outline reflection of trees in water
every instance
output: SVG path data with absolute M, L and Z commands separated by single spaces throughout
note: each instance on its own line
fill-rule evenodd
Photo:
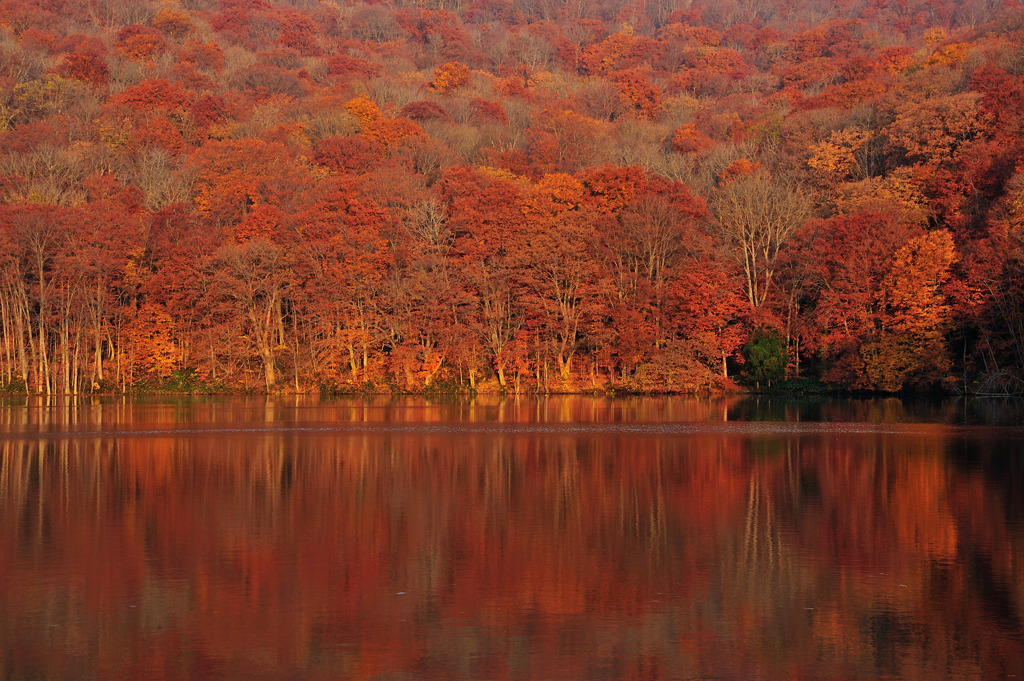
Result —
M 970 416 L 970 422 L 987 425 L 1010 426 L 1019 426 L 1024 423 L 1024 399 L 1017 397 L 990 397 L 986 398 L 967 398 L 963 400 L 964 408 Z
M 739 564 L 741 574 L 753 576 L 759 573 L 766 573 L 777 576 L 781 574 L 794 563 L 788 554 L 784 555 L 785 548 L 780 535 L 770 491 L 762 489 L 760 476 L 756 470 L 751 474 L 744 525 L 742 559 Z M 770 583 L 776 583 L 777 579 L 772 579 Z
M 5 606 L 0 622 L 0 656 L 42 678 L 68 677 L 71 662 L 49 661 L 51 648 L 13 645 L 46 630 L 92 665 L 101 630 L 116 650 L 110 669 L 133 670 L 130 648 L 141 640 L 157 649 L 170 637 L 197 656 L 241 675 L 255 640 L 278 641 L 265 666 L 284 672 L 319 670 L 354 676 L 417 670 L 425 677 L 492 678 L 516 660 L 523 674 L 613 678 L 714 672 L 726 678 L 935 673 L 949 668 L 986 676 L 1023 665 L 1019 619 L 1024 583 L 1024 527 L 1003 500 L 994 445 L 979 444 L 968 465 L 949 466 L 950 450 L 963 450 L 942 427 L 907 436 L 763 435 L 750 440 L 720 432 L 672 438 L 602 433 L 334 433 L 324 436 L 282 432 L 206 437 L 12 439 L 0 442 L 0 578 Z M 298 419 L 296 411 L 258 406 L 187 407 L 213 423 Z M 573 404 L 538 408 L 562 422 L 642 407 Z M 135 426 L 180 422 L 181 412 L 160 407 L 131 414 Z M 477 418 L 515 423 L 522 415 L 514 409 L 477 405 Z M 446 405 L 415 410 L 426 423 L 444 423 Z M 10 429 L 43 428 L 38 413 Z M 201 677 L 198 668 L 174 668 L 178 678 Z M 78 415 L 80 427 L 95 429 L 98 417 Z M 118 617 L 130 601 L 139 619 Z M 56 592 L 64 609 L 46 608 Z M 62 627 L 78 617 L 75 632 Z
M 863 673 L 903 676 L 923 673 L 937 678 L 956 673 L 991 679 L 1023 664 L 1020 618 L 1024 601 L 1024 574 L 1020 561 L 1024 544 L 1023 513 L 1009 511 L 1004 494 L 989 476 L 1014 472 L 993 459 L 974 457 L 974 466 L 955 465 L 966 451 L 986 450 L 986 435 L 923 425 L 912 434 L 854 439 L 826 436 L 802 437 L 793 452 L 766 469 L 760 486 L 774 490 L 776 518 L 787 549 L 811 569 L 814 633 L 823 651 L 857 649 L 874 661 Z M 984 651 L 968 660 L 961 653 L 966 649 Z
M 828 654 L 817 629 L 817 610 L 828 596 L 829 586 L 798 551 L 788 536 L 785 522 L 780 516 L 772 477 L 778 462 L 764 462 L 750 471 L 742 528 L 742 533 L 737 536 L 733 555 L 724 557 L 722 581 L 723 587 L 722 617 L 726 621 L 734 621 L 736 646 L 731 652 L 741 662 L 739 669 L 746 678 L 773 678 L 813 668 L 818 675 L 831 676 L 839 673 L 837 661 L 855 665 L 864 652 L 851 649 L 843 652 Z

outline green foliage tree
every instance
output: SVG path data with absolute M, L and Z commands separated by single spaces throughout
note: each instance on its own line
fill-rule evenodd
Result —
M 781 331 L 773 327 L 760 327 L 753 332 L 750 339 L 743 347 L 743 354 L 746 361 L 746 376 L 759 387 L 763 383 L 769 387 L 774 383 L 784 378 L 789 359 L 786 340 Z

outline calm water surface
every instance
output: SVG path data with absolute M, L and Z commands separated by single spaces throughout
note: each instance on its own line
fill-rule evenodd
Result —
M 613 400 L 573 397 L 440 403 L 421 400 L 323 401 L 302 399 L 55 403 L 38 400 L 0 405 L 0 679 L 1024 679 L 1024 409 L 1019 403 L 957 402 L 906 405 L 896 400 L 799 403 L 642 398 Z

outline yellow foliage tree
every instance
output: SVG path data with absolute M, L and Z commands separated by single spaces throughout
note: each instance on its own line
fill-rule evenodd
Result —
M 146 302 L 139 310 L 136 318 L 131 321 L 126 330 L 128 345 L 130 373 L 136 378 L 145 377 L 160 380 L 165 380 L 170 377 L 177 363 L 179 351 L 173 339 L 175 327 L 174 321 L 163 306 Z
M 360 125 L 365 127 L 369 123 L 379 120 L 383 115 L 376 103 L 366 95 L 360 95 L 345 103 L 344 109 L 355 117 L 359 121 Z
M 813 154 L 808 163 L 811 168 L 818 172 L 823 179 L 829 182 L 843 181 L 848 179 L 861 180 L 868 176 L 866 162 L 862 153 L 871 137 L 870 133 L 853 128 L 833 131 L 828 139 L 812 147 Z
M 469 68 L 458 62 L 448 62 L 436 68 L 433 73 L 433 79 L 430 86 L 435 90 L 443 94 L 449 94 L 468 84 L 469 80 Z
M 957 43 L 938 47 L 927 60 L 927 64 L 931 66 L 940 65 L 954 65 L 964 61 L 969 54 L 972 47 L 971 43 Z
M 925 30 L 922 34 L 922 38 L 928 47 L 934 48 L 947 39 L 947 34 L 946 30 L 940 27 L 933 27 Z
M 151 21 L 151 25 L 165 35 L 169 36 L 176 39 L 181 39 L 194 31 L 195 27 L 188 15 L 181 11 L 169 8 L 163 8 L 155 15 Z
M 986 124 L 981 119 L 978 103 L 980 95 L 974 92 L 964 92 L 959 94 L 929 98 L 922 101 L 908 101 L 897 108 L 895 121 L 884 130 L 890 143 L 905 150 L 909 160 L 934 164 L 938 166 L 954 162 L 961 147 L 984 132 Z

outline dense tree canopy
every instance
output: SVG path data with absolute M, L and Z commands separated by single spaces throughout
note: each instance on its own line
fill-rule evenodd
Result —
M 763 3 L 404 1 L 386 4 L 241 0 L 105 2 L 2 0 L 0 14 L 0 380 L 9 389 L 55 393 L 203 384 L 272 390 L 720 390 L 760 380 L 748 349 L 780 342 L 786 378 L 818 378 L 838 388 L 888 391 L 1018 385 L 1024 371 L 1024 11 L 1013 3 L 900 1 Z

